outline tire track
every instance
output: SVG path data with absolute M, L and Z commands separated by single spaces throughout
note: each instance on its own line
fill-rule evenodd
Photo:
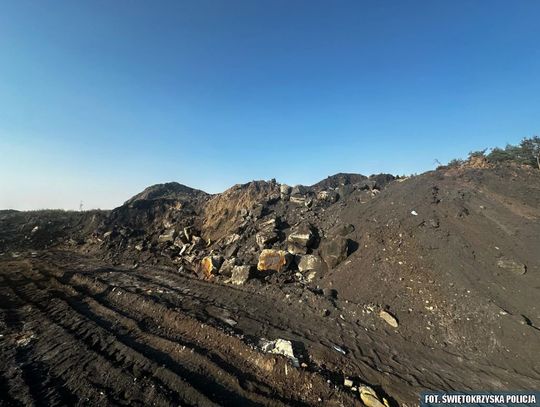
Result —
M 48 295 L 37 287 L 33 281 L 14 286 L 17 295 L 23 300 L 34 305 L 38 311 L 40 317 L 33 320 L 41 320 L 42 330 L 48 341 L 45 348 L 36 353 L 47 359 L 46 364 L 56 376 L 88 381 L 81 388 L 90 389 L 93 397 L 85 397 L 91 400 L 102 401 L 105 395 L 110 395 L 110 400 L 125 400 L 135 404 L 144 405 L 151 401 L 158 405 L 176 405 L 178 400 L 187 405 L 212 405 L 212 402 L 175 374 L 152 361 L 117 340 L 107 332 L 93 322 L 80 316 L 62 300 Z M 50 344 L 57 345 L 60 341 L 60 345 L 54 351 L 46 346 Z M 132 385 L 136 380 L 137 386 Z
M 2 353 L 8 363 L 25 366 L 15 377 L 0 376 L 0 390 L 11 386 L 23 395 L 18 399 L 13 391 L 4 397 L 3 403 L 31 405 L 82 405 L 227 405 L 308 406 L 324 400 L 346 406 L 356 404 L 351 396 L 328 385 L 323 377 L 305 370 L 292 368 L 284 357 L 262 354 L 239 339 L 176 310 L 172 310 L 155 299 L 114 287 L 85 273 L 66 271 L 50 266 L 33 268 L 25 267 L 16 273 L 4 273 L 0 285 L 3 293 L 12 290 L 10 298 L 0 304 L 4 321 L 11 304 L 24 310 L 19 315 L 10 317 L 15 330 L 21 330 L 21 324 L 36 333 L 36 338 L 20 351 L 13 346 L 1 347 L 13 352 Z
M 203 354 L 209 351 L 191 342 L 179 341 L 172 341 L 156 335 L 143 331 L 139 328 L 140 322 L 125 316 L 112 309 L 107 307 L 90 296 L 85 296 L 80 301 L 71 299 L 66 295 L 62 295 L 63 299 L 78 312 L 84 315 L 115 335 L 119 341 L 147 356 L 183 377 L 189 377 L 194 387 L 204 389 L 209 393 L 214 395 L 219 402 L 234 405 L 284 405 L 275 399 L 268 398 L 271 394 L 271 390 L 267 386 L 264 390 L 265 395 L 255 392 L 250 393 L 244 390 L 237 377 L 231 374 L 208 357 Z M 71 292 L 78 295 L 85 295 L 72 287 L 57 281 L 51 285 L 56 289 Z M 290 400 L 283 399 L 283 404 L 294 405 L 302 405 Z M 239 370 L 226 364 L 225 368 L 232 372 Z M 251 383 L 256 386 L 261 387 L 262 383 Z M 209 380 L 210 376 L 214 380 Z
M 315 382 L 323 388 L 329 388 L 324 379 L 313 374 L 305 375 L 300 374 L 294 369 L 288 373 L 294 377 L 284 379 L 281 374 L 288 362 L 282 359 L 263 355 L 247 346 L 242 341 L 206 324 L 202 324 L 198 321 L 172 310 L 148 297 L 130 292 L 117 287 L 111 288 L 101 281 L 97 281 L 75 273 L 68 279 L 78 290 L 82 290 L 107 307 L 133 319 L 140 319 L 145 326 L 145 331 L 151 331 L 169 340 L 182 343 L 194 349 L 217 364 L 223 370 L 233 372 L 236 377 L 247 377 L 246 385 L 250 387 L 250 391 L 257 390 L 270 396 L 275 400 L 279 400 L 288 405 L 303 405 L 301 399 L 309 396 L 316 400 L 321 396 L 327 397 L 329 393 L 314 394 Z M 287 396 L 285 388 L 296 385 L 298 390 L 292 393 L 293 397 Z

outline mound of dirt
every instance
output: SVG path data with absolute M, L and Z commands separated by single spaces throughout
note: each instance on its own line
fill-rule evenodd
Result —
M 311 186 L 317 190 L 321 189 L 336 188 L 342 185 L 356 184 L 365 181 L 368 177 L 360 174 L 346 173 L 340 173 L 330 176 L 323 180 Z
M 188 199 L 194 196 L 207 196 L 205 192 L 185 186 L 176 182 L 170 182 L 168 183 L 158 184 L 148 187 L 140 193 L 134 196 L 124 203 L 126 205 L 130 205 L 137 201 L 144 200 L 146 201 L 151 200 L 163 199 L 174 200 L 180 200 L 180 201 Z
M 534 388 L 540 377 L 540 312 L 537 301 L 540 284 L 540 172 L 529 167 L 471 165 L 441 169 L 405 179 L 387 175 L 336 174 L 312 186 L 288 186 L 272 181 L 257 181 L 235 186 L 221 194 L 211 195 L 173 182 L 150 187 L 111 212 L 55 213 L 1 212 L 2 282 L 4 320 L 11 339 L 0 343 L 7 367 L 23 359 L 33 375 L 49 379 L 49 396 L 62 400 L 80 399 L 86 393 L 93 404 L 99 403 L 98 389 L 105 388 L 110 401 L 159 402 L 182 393 L 186 404 L 262 404 L 309 405 L 318 404 L 354 405 L 359 403 L 358 386 L 368 384 L 393 404 L 417 404 L 421 390 L 477 390 Z M 47 351 L 66 331 L 83 356 L 91 359 L 98 348 L 102 368 L 112 362 L 112 349 L 89 345 L 94 342 L 76 330 L 81 328 L 100 337 L 135 363 L 117 366 L 113 378 L 75 388 L 66 385 L 74 374 L 85 378 L 89 371 L 79 366 L 63 371 Z M 24 386 L 25 372 L 3 376 L 10 397 L 35 397 Z M 266 356 L 267 345 L 278 343 L 286 347 L 281 355 Z M 132 374 L 138 383 L 128 395 L 119 391 Z M 182 343 L 196 352 L 191 356 L 176 351 L 172 343 Z M 145 381 L 155 364 L 165 366 L 153 382 Z M 53 314 L 43 327 L 34 322 Z M 152 396 L 143 390 L 154 385 Z M 63 313 L 76 323 L 64 322 Z M 201 330 L 188 330 L 202 322 Z

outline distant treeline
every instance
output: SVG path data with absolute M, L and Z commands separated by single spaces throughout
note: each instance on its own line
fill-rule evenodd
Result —
M 468 160 L 458 159 L 451 160 L 448 164 L 449 167 L 454 167 L 462 165 L 474 158 L 484 158 L 489 162 L 495 164 L 499 163 L 510 162 L 537 167 L 540 169 L 540 136 L 534 136 L 529 138 L 525 138 L 517 145 L 507 144 L 505 148 L 501 148 L 497 147 L 493 148 L 487 153 L 488 149 L 470 152 L 468 156 Z

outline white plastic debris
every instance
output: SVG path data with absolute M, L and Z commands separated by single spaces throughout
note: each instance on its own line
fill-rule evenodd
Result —
M 263 351 L 268 353 L 279 354 L 285 356 L 290 359 L 295 367 L 299 367 L 299 362 L 297 357 L 294 354 L 292 343 L 291 341 L 283 339 L 277 339 L 272 341 L 262 338 L 260 341 L 260 345 Z
M 332 345 L 333 349 L 340 353 L 344 355 L 346 355 L 346 351 L 340 347 L 335 345 Z
M 231 326 L 233 326 L 237 325 L 237 321 L 234 320 L 230 318 L 221 318 L 225 323 Z
M 417 212 L 413 210 L 412 212 L 411 210 L 411 214 L 414 216 L 418 216 L 418 213 Z

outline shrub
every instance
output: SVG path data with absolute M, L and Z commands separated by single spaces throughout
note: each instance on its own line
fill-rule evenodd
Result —
M 469 152 L 468 160 L 475 157 L 485 157 L 490 162 L 496 164 L 506 162 L 510 162 L 537 167 L 540 169 L 540 136 L 534 136 L 529 138 L 525 138 L 517 145 L 507 144 L 504 149 L 497 147 L 493 148 L 486 156 L 487 149 Z M 462 165 L 466 162 L 461 159 L 453 159 L 448 163 L 448 167 L 457 167 Z

